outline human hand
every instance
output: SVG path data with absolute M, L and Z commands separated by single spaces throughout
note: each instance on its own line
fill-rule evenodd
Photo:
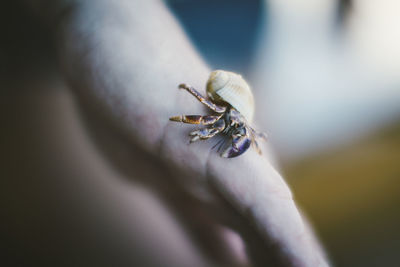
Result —
M 205 242 L 205 249 L 212 249 L 212 242 L 219 239 L 227 243 L 225 257 L 216 256 L 214 260 L 219 265 L 232 265 L 241 259 L 230 245 L 231 241 L 222 234 L 218 237 L 218 229 L 214 225 L 224 225 L 237 231 L 245 243 L 250 259 L 255 265 L 264 266 L 269 263 L 275 266 L 327 266 L 326 260 L 320 247 L 295 206 L 291 192 L 282 178 L 270 163 L 266 156 L 260 156 L 252 149 L 236 159 L 224 159 L 211 150 L 212 142 L 198 142 L 187 146 L 188 134 L 191 127 L 177 125 L 168 121 L 169 116 L 180 114 L 205 114 L 206 110 L 185 92 L 177 89 L 178 83 L 187 82 L 202 91 L 210 70 L 196 53 L 167 9 L 160 1 L 95 1 L 60 1 L 62 7 L 53 10 L 54 14 L 63 14 L 57 29 L 60 59 L 64 73 L 76 95 L 80 108 L 85 115 L 89 130 L 106 156 L 118 170 L 163 195 L 165 200 L 186 223 L 199 225 L 195 229 L 202 234 L 210 229 L 216 229 Z M 152 172 L 151 168 L 159 168 L 158 172 Z

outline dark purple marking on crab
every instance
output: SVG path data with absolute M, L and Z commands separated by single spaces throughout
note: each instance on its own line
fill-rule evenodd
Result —
M 245 136 L 235 137 L 232 139 L 232 143 L 221 155 L 222 157 L 231 158 L 236 157 L 242 154 L 250 147 L 251 143 L 251 139 L 246 135 Z

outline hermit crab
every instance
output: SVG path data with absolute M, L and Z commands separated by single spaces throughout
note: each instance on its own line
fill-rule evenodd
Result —
M 222 151 L 220 156 L 230 158 L 238 156 L 244 153 L 252 144 L 255 148 L 257 152 L 261 154 L 256 138 L 266 139 L 266 135 L 256 131 L 248 124 L 252 122 L 254 114 L 254 98 L 250 88 L 244 79 L 238 74 L 222 70 L 216 70 L 211 73 L 207 82 L 206 89 L 208 99 L 201 95 L 197 90 L 190 86 L 185 84 L 180 84 L 179 88 L 186 90 L 195 97 L 202 103 L 215 113 L 212 115 L 186 115 L 174 116 L 170 118 L 171 121 L 203 125 L 208 127 L 193 131 L 189 134 L 191 138 L 190 142 L 194 142 L 198 140 L 206 140 L 220 133 L 225 134 L 228 138 L 223 139 L 215 145 L 219 145 L 218 151 Z

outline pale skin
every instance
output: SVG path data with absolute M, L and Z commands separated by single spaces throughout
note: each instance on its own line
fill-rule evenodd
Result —
M 203 241 L 190 237 L 191 242 L 203 244 L 194 246 L 193 255 L 199 250 L 199 256 L 192 256 L 193 266 L 201 266 L 205 263 L 220 266 L 245 266 L 248 261 L 257 266 L 328 266 L 323 250 L 294 203 L 291 192 L 284 180 L 271 164 L 267 155 L 260 156 L 255 149 L 250 149 L 240 157 L 228 160 L 211 151 L 212 143 L 198 142 L 189 145 L 185 143 L 189 129 L 171 122 L 167 119 L 176 114 L 207 114 L 207 110 L 184 91 L 176 89 L 180 82 L 189 82 L 199 90 L 203 89 L 210 71 L 188 40 L 179 25 L 162 2 L 155 1 L 80 1 L 78 6 L 74 1 L 59 1 L 59 8 L 68 12 L 63 13 L 56 9 L 51 11 L 50 18 L 62 13 L 56 32 L 62 71 L 75 95 L 79 106 L 86 119 L 88 132 L 96 135 L 96 144 L 113 167 L 131 179 L 145 184 L 151 194 L 166 196 L 170 190 L 183 198 L 161 198 L 166 211 L 173 210 L 182 225 L 191 224 L 193 236 L 203 236 Z M 152 179 L 145 179 L 147 173 L 143 166 L 153 161 L 161 171 L 151 175 Z M 239 242 L 233 240 L 224 229 L 232 229 L 239 234 Z M 243 243 L 248 253 L 244 257 L 237 244 Z M 203 101 L 208 107 L 217 110 L 222 108 Z M 211 245 L 217 241 L 222 245 L 217 249 Z M 188 118 L 180 116 L 175 119 L 185 122 Z M 176 244 L 183 244 L 179 238 Z M 166 238 L 159 235 L 153 238 Z M 76 7 L 68 10 L 69 5 Z M 138 238 L 139 247 L 142 240 Z M 120 153 L 127 150 L 131 153 Z M 160 220 L 160 228 L 164 223 Z M 208 136 L 214 133 L 204 133 Z

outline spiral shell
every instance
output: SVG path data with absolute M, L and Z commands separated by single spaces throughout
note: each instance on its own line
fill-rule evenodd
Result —
M 229 104 L 242 114 L 248 122 L 251 122 L 253 118 L 255 109 L 254 104 L 254 98 L 250 88 L 246 81 L 238 74 L 231 72 L 220 70 L 216 70 L 211 73 L 209 78 L 207 82 L 207 94 L 213 101 L 218 102 L 225 102 Z

